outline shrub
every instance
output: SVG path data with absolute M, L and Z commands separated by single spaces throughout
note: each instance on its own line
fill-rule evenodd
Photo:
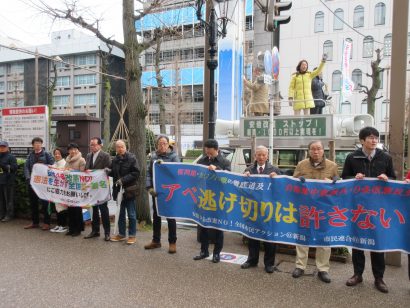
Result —
M 24 167 L 25 159 L 17 159 L 18 168 L 17 171 L 15 187 L 15 215 L 19 217 L 29 217 L 31 212 L 28 194 L 28 189 L 24 174 Z

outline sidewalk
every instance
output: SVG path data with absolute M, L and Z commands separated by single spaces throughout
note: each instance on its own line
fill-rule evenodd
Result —
M 370 265 L 370 258 L 367 252 L 367 264 L 363 283 L 356 287 L 345 287 L 345 282 L 352 274 L 352 265 L 332 262 L 330 272 L 332 281 L 329 285 L 322 282 L 314 275 L 314 260 L 309 259 L 309 264 L 306 275 L 298 279 L 293 279 L 290 273 L 294 267 L 294 256 L 277 254 L 276 259 L 279 271 L 272 274 L 264 273 L 262 252 L 259 267 L 246 270 L 241 269 L 239 265 L 222 262 L 214 265 L 210 260 L 195 261 L 191 258 L 199 252 L 199 244 L 196 240 L 196 229 L 178 226 L 177 252 L 174 256 L 167 253 L 168 246 L 165 225 L 163 225 L 163 247 L 149 252 L 142 247 L 151 240 L 152 232 L 137 232 L 137 244 L 130 246 L 120 243 L 105 242 L 102 237 L 86 240 L 81 237 L 72 237 L 39 230 L 22 230 L 27 221 L 16 220 L 9 223 L 0 223 L 0 294 L 2 307 L 163 307 L 320 307 L 410 307 L 410 284 L 407 274 L 407 256 L 402 254 L 402 268 L 387 266 L 385 280 L 391 291 L 387 294 L 382 294 L 374 288 Z M 242 243 L 242 236 L 225 232 L 225 241 L 224 252 L 246 255 L 248 250 Z M 84 235 L 91 231 L 88 226 Z

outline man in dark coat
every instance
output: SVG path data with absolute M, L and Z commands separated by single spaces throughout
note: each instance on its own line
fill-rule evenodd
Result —
M 102 150 L 102 140 L 98 137 L 93 137 L 90 141 L 90 145 L 91 153 L 88 153 L 86 157 L 86 170 L 91 169 L 107 169 L 111 168 L 111 160 L 110 155 Z M 92 216 L 92 232 L 83 238 L 88 239 L 100 236 L 100 223 L 99 210 L 101 213 L 101 218 L 104 230 L 105 238 L 104 236 L 105 241 L 110 241 L 110 226 L 109 211 L 108 207 L 107 202 L 98 205 L 94 205 L 92 208 L 93 211 Z
M 151 242 L 144 246 L 145 249 L 155 249 L 161 247 L 161 218 L 162 217 L 158 216 L 155 196 L 155 192 L 153 189 L 153 165 L 155 161 L 160 160 L 164 162 L 180 162 L 178 155 L 174 152 L 172 147 L 170 146 L 168 137 L 164 135 L 159 135 L 156 140 L 156 151 L 151 153 L 150 161 L 147 172 L 146 187 L 148 191 L 152 196 L 153 212 L 153 237 Z M 167 218 L 168 226 L 168 236 L 169 248 L 168 252 L 172 254 L 176 252 L 176 242 L 177 238 L 176 233 L 176 220 Z
M 6 222 L 10 220 L 14 217 L 14 199 L 15 179 L 17 168 L 18 168 L 16 159 L 9 151 L 8 143 L 5 141 L 0 141 L 0 219 L 2 222 Z
M 268 175 L 271 177 L 282 174 L 282 172 L 278 168 L 271 165 L 268 161 L 268 149 L 264 146 L 260 146 L 256 147 L 255 160 L 254 164 L 247 168 L 244 173 L 246 176 L 250 176 L 252 174 L 263 174 Z M 259 261 L 260 241 L 248 237 L 248 246 L 249 252 L 247 261 L 243 264 L 241 266 L 242 269 L 247 269 L 251 267 L 256 267 Z M 274 268 L 276 247 L 276 243 L 267 242 L 263 242 L 265 252 L 264 257 L 264 261 L 265 271 L 268 273 L 274 273 Z
M 30 180 L 32 171 L 34 164 L 39 163 L 47 165 L 53 165 L 55 160 L 52 155 L 48 152 L 43 149 L 43 141 L 40 137 L 36 137 L 32 139 L 33 151 L 29 153 L 24 166 L 24 172 L 25 178 L 28 184 L 28 190 L 32 214 L 32 223 L 24 227 L 26 229 L 39 228 L 39 209 L 38 205 L 39 200 L 42 206 L 42 210 L 44 218 L 44 223 L 41 230 L 50 230 L 50 215 L 48 211 L 48 206 L 49 202 L 45 200 L 40 200 L 30 185 Z
M 113 176 L 113 199 L 117 200 L 118 195 L 123 187 L 124 191 L 120 207 L 120 211 L 118 221 L 119 234 L 115 235 L 110 238 L 112 242 L 124 241 L 127 240 L 128 245 L 134 244 L 136 241 L 135 234 L 136 236 L 136 205 L 135 201 L 137 190 L 137 183 L 140 173 L 139 165 L 134 154 L 127 151 L 125 142 L 122 140 L 118 140 L 115 145 L 117 155 L 115 157 L 112 162 L 112 168 L 108 175 Z M 126 212 L 127 210 L 128 222 L 128 240 L 126 237 Z
M 205 155 L 196 163 L 203 165 L 208 166 L 208 170 L 224 170 L 231 171 L 231 162 L 222 156 L 218 149 L 219 148 L 217 140 L 211 139 L 204 142 L 204 147 Z M 200 235 L 201 249 L 200 254 L 194 257 L 194 260 L 200 260 L 208 257 L 209 253 L 208 246 L 209 248 L 208 231 L 209 229 L 213 230 L 215 234 L 215 242 L 212 261 L 214 263 L 218 263 L 220 260 L 220 253 L 222 249 L 223 245 L 223 231 L 204 227 L 198 226 Z
M 327 92 L 326 94 L 323 88 L 327 88 L 327 86 L 323 81 L 322 77 L 322 73 L 319 74 L 319 75 L 312 79 L 311 87 L 312 95 L 314 99 L 314 101 L 315 107 L 310 109 L 310 114 L 321 114 L 323 113 L 323 109 L 325 106 L 325 102 L 328 98 Z
M 360 130 L 359 135 L 359 139 L 363 147 L 351 153 L 346 158 L 342 174 L 343 179 L 355 178 L 359 180 L 365 177 L 376 178 L 385 181 L 396 178 L 391 157 L 383 151 L 377 148 L 379 137 L 379 132 L 374 127 L 365 127 Z M 374 252 L 370 252 L 371 257 L 372 269 L 375 280 L 375 287 L 381 292 L 388 293 L 388 288 L 384 282 L 383 277 L 385 269 L 385 261 L 383 252 Z M 352 249 L 352 259 L 354 270 L 354 275 L 346 281 L 346 286 L 355 286 L 363 281 L 362 276 L 365 266 L 365 256 L 363 250 L 356 249 Z

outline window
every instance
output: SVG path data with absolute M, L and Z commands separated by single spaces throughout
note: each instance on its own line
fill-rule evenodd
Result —
M 8 81 L 7 84 L 7 88 L 8 92 L 19 91 L 23 91 L 24 89 L 24 81 L 22 80 L 18 81 Z
M 150 113 L 149 116 L 149 120 L 150 124 L 156 125 L 154 124 L 159 124 L 159 113 Z
M 74 84 L 75 86 L 88 85 L 95 85 L 96 83 L 96 74 L 86 74 L 84 75 L 80 75 L 74 76 Z
M 191 49 L 184 49 L 182 50 L 181 51 L 181 60 L 192 60 L 193 58 L 193 50 Z
M 0 82 L 0 92 L 4 92 L 5 88 L 5 83 L 4 82 Z
M 173 55 L 172 50 L 165 50 L 167 51 L 162 51 L 161 54 L 161 61 L 168 62 L 174 61 L 173 60 Z
M 70 96 L 68 95 L 63 95 L 61 96 L 54 96 L 53 99 L 53 105 L 56 106 L 68 106 L 70 98 Z
M 336 9 L 334 13 L 334 20 L 333 29 L 336 30 L 342 30 L 343 28 L 344 11 L 343 10 L 339 8 L 340 9 Z
M 383 71 L 379 73 L 380 79 L 380 85 L 379 89 L 382 89 L 383 88 L 383 84 L 384 76 Z
M 75 64 L 79 66 L 87 66 L 96 65 L 96 55 L 92 54 L 88 54 L 86 55 L 80 55 L 75 57 Z
M 354 10 L 353 25 L 354 28 L 363 27 L 364 25 L 364 10 L 363 6 L 359 5 L 357 6 L 356 6 Z
M 20 74 L 24 73 L 24 63 L 22 62 L 15 62 L 17 63 L 13 63 L 9 64 L 8 69 L 8 74 Z
M 350 56 L 350 59 L 352 59 L 353 51 L 353 40 L 351 38 L 347 38 L 346 41 L 350 42 L 352 44 Z
M 61 77 L 57 77 L 56 83 L 56 87 L 69 87 L 70 85 L 70 76 L 59 76 Z
M 380 2 L 381 3 L 376 4 L 375 9 L 375 20 L 374 18 L 375 25 L 384 25 L 385 23 L 386 7 L 384 3 Z
M 184 25 L 183 33 L 185 38 L 192 38 L 193 36 L 193 25 Z
M 204 57 L 204 48 L 195 48 L 194 53 L 195 51 L 195 59 L 203 59 Z
M 5 74 L 5 69 L 4 65 L 0 65 L 0 76 Z
M 315 15 L 314 33 L 315 32 L 323 32 L 324 30 L 324 13 L 321 11 L 317 12 Z
M 329 40 L 328 40 L 324 42 L 323 47 L 323 54 L 327 54 L 327 60 L 331 61 L 333 58 L 333 42 Z
M 384 38 L 384 42 L 383 55 L 386 56 L 391 56 L 392 42 L 392 34 L 386 34 Z
M 367 102 L 362 102 L 361 105 L 361 114 L 367 114 Z
M 80 94 L 78 95 L 74 95 L 74 106 L 91 105 L 96 105 L 96 94 Z
M 341 81 L 342 81 L 341 77 L 341 73 L 338 69 L 337 71 L 334 71 L 332 75 L 332 91 L 340 91 L 341 89 Z
M 351 103 L 348 101 L 344 101 L 343 103 L 342 101 L 341 108 L 341 114 L 351 114 Z
M 245 25 L 245 30 L 248 31 L 253 29 L 253 17 L 251 16 L 246 16 Z
M 18 99 L 17 98 L 17 102 L 16 99 L 8 99 L 8 103 L 7 101 L 8 107 L 23 107 L 24 105 L 24 99 L 20 99 L 22 98 Z
M 149 52 L 145 53 L 145 65 L 150 65 L 154 63 L 154 57 L 153 53 Z
M 352 73 L 352 80 L 354 84 L 354 90 L 359 90 L 360 88 L 359 84 L 363 83 L 362 82 L 362 71 L 359 69 L 354 69 Z
M 194 29 L 194 36 L 196 37 L 200 37 L 204 36 L 204 28 L 200 25 L 202 24 L 195 24 Z
M 373 57 L 373 49 L 374 41 L 373 37 L 369 36 L 366 36 L 363 41 L 363 56 L 364 58 Z
M 5 106 L 4 101 L 5 103 L 4 99 L 0 99 L 0 108 L 4 108 Z
M 203 102 L 203 90 L 201 89 L 197 90 L 199 89 L 194 89 L 194 93 L 193 98 L 194 96 L 194 102 Z
M 203 112 L 194 112 L 193 115 L 192 120 L 194 121 L 191 123 L 196 124 L 203 124 Z
M 381 105 L 381 121 L 384 122 L 388 121 L 389 117 L 388 112 L 388 108 L 389 100 L 384 100 Z

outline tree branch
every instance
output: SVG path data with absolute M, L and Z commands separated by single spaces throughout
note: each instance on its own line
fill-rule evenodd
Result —
M 68 2 L 68 0 L 65 3 L 67 9 L 61 9 L 53 8 L 44 1 L 40 0 L 38 4 L 33 1 L 30 1 L 33 7 L 37 9 L 41 13 L 45 14 L 53 18 L 53 20 L 68 20 L 77 25 L 91 32 L 96 35 L 99 39 L 105 43 L 116 47 L 122 50 L 125 49 L 124 45 L 115 40 L 106 37 L 100 32 L 98 24 L 99 24 L 99 20 L 97 19 L 92 23 L 87 22 L 82 16 L 78 15 L 78 10 L 76 5 L 77 1 Z

